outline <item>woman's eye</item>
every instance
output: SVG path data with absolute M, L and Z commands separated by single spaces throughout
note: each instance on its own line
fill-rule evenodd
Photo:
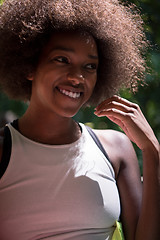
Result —
M 86 67 L 87 69 L 92 70 L 97 70 L 97 65 L 95 64 L 87 64 Z
M 68 64 L 69 62 L 67 58 L 62 56 L 60 56 L 55 58 L 54 59 L 54 60 L 61 63 L 65 63 Z

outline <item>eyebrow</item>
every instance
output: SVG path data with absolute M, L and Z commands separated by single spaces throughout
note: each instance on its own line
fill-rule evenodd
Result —
M 62 46 L 58 46 L 54 47 L 51 51 L 60 50 L 68 52 L 73 52 L 74 53 L 75 52 L 74 49 Z M 92 59 L 98 60 L 98 56 L 96 55 L 90 55 L 89 53 L 88 57 Z
M 98 56 L 96 55 L 89 55 L 88 54 L 89 58 L 93 59 L 98 60 Z

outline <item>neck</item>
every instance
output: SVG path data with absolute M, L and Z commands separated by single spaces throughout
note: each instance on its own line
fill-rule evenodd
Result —
M 30 139 L 40 143 L 54 145 L 68 144 L 78 140 L 79 136 L 80 138 L 81 133 L 80 129 L 78 125 L 72 118 L 62 117 L 52 114 L 51 115 L 46 117 L 45 113 L 33 113 L 28 109 L 24 115 L 19 119 L 19 131 L 25 136 Z

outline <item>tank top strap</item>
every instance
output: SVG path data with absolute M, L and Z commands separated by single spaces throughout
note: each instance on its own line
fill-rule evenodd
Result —
M 7 125 L 6 125 L 4 129 L 4 139 L 3 143 L 2 158 L 0 164 L 0 177 L 1 179 L 4 174 L 8 166 L 10 160 L 11 150 L 11 144 L 12 146 L 11 140 L 11 136 L 10 131 Z
M 2 158 L 0 164 L 0 179 L 1 179 L 5 172 L 9 164 L 11 153 L 12 143 L 11 138 L 11 134 L 9 129 L 7 125 L 4 128 L 4 138 L 3 143 Z M 18 119 L 14 120 L 14 121 L 10 123 L 16 130 L 19 130 L 18 123 Z

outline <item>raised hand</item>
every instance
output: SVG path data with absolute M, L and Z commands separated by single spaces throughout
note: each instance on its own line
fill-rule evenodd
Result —
M 145 118 L 139 106 L 138 105 L 118 96 L 114 95 L 113 97 L 107 99 L 98 105 L 95 110 L 95 114 L 99 117 L 104 116 L 108 117 L 110 120 L 119 125 L 126 134 L 130 139 L 132 141 L 137 144 L 138 147 L 142 150 L 146 149 L 148 147 L 155 145 L 157 145 L 157 140 L 153 132 L 153 131 Z

